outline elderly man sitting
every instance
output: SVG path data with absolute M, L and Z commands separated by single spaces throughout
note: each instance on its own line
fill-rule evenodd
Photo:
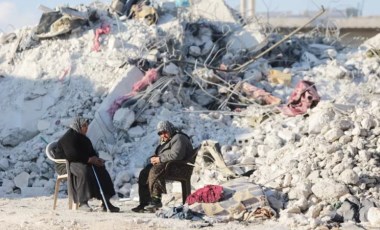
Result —
M 166 194 L 165 179 L 163 173 L 166 162 L 174 160 L 183 160 L 192 156 L 193 148 L 189 137 L 185 134 L 176 129 L 174 125 L 168 121 L 160 121 L 157 126 L 157 131 L 160 138 L 160 144 L 156 149 L 154 155 L 150 157 L 150 163 L 140 172 L 138 181 L 139 187 L 140 204 L 131 210 L 135 212 L 142 212 L 147 211 L 151 212 L 161 207 L 162 207 L 161 198 L 162 193 Z

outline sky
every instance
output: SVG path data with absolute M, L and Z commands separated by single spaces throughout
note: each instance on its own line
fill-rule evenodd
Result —
M 37 8 L 41 5 L 44 5 L 51 8 L 61 5 L 66 5 L 75 6 L 82 3 L 88 4 L 94 1 L 92 0 L 0 0 L 0 31 L 5 33 L 10 32 L 17 28 L 24 26 L 33 26 L 38 24 L 42 11 Z M 256 0 L 256 10 L 259 12 L 274 11 L 291 11 L 295 13 L 300 13 L 306 10 L 318 10 L 319 5 L 323 5 L 326 7 L 333 7 L 343 9 L 349 7 L 356 7 L 363 3 L 363 16 L 376 15 L 380 14 L 380 0 L 285 0 Z M 226 0 L 227 3 L 234 7 L 238 6 L 241 0 Z M 113 1 L 111 0 L 102 0 L 100 1 L 109 4 Z

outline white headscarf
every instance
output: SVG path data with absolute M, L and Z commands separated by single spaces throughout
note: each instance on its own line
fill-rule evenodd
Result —
M 87 119 L 86 119 L 82 117 L 76 117 L 70 125 L 70 129 L 71 128 L 77 132 L 81 133 L 81 128 L 82 130 L 83 125 L 88 123 Z

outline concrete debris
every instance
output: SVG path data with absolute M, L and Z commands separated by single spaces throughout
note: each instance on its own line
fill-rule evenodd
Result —
M 193 191 L 207 184 L 221 184 L 233 178 L 243 177 L 251 183 L 261 187 L 270 205 L 277 213 L 277 223 L 295 229 L 330 229 L 341 226 L 357 227 L 365 224 L 375 229 L 379 227 L 380 173 L 380 67 L 378 55 L 380 36 L 375 36 L 358 47 L 350 47 L 315 33 L 300 32 L 288 35 L 265 31 L 260 23 L 240 24 L 232 10 L 221 0 L 191 0 L 191 6 L 178 9 L 167 1 L 161 4 L 156 25 L 150 25 L 135 19 L 127 19 L 125 6 L 119 6 L 120 1 L 112 1 L 113 12 L 106 6 L 99 3 L 96 8 L 78 6 L 76 10 L 50 11 L 44 13 L 40 25 L 35 28 L 40 38 L 54 28 L 65 37 L 36 39 L 34 30 L 22 29 L 11 35 L 1 35 L 0 66 L 0 90 L 2 114 L 0 121 L 0 192 L 9 195 L 14 195 L 24 188 L 43 188 L 51 192 L 54 188 L 54 170 L 44 153 L 46 145 L 41 138 L 52 141 L 61 137 L 73 116 L 81 115 L 91 120 L 87 134 L 100 155 L 105 158 L 118 196 L 138 200 L 137 177 L 157 143 L 156 125 L 161 120 L 169 120 L 191 137 L 194 146 L 200 146 L 191 182 Z M 96 38 L 99 49 L 93 50 L 94 30 L 109 26 L 106 32 Z M 70 27 L 73 18 L 92 22 Z M 179 186 L 168 184 L 168 195 L 177 190 Z M 52 24 L 61 19 L 57 28 Z

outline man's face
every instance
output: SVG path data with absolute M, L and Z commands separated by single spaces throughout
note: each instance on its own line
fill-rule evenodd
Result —
M 170 139 L 170 135 L 169 132 L 165 131 L 162 131 L 157 134 L 160 136 L 160 140 L 164 142 L 166 142 Z

